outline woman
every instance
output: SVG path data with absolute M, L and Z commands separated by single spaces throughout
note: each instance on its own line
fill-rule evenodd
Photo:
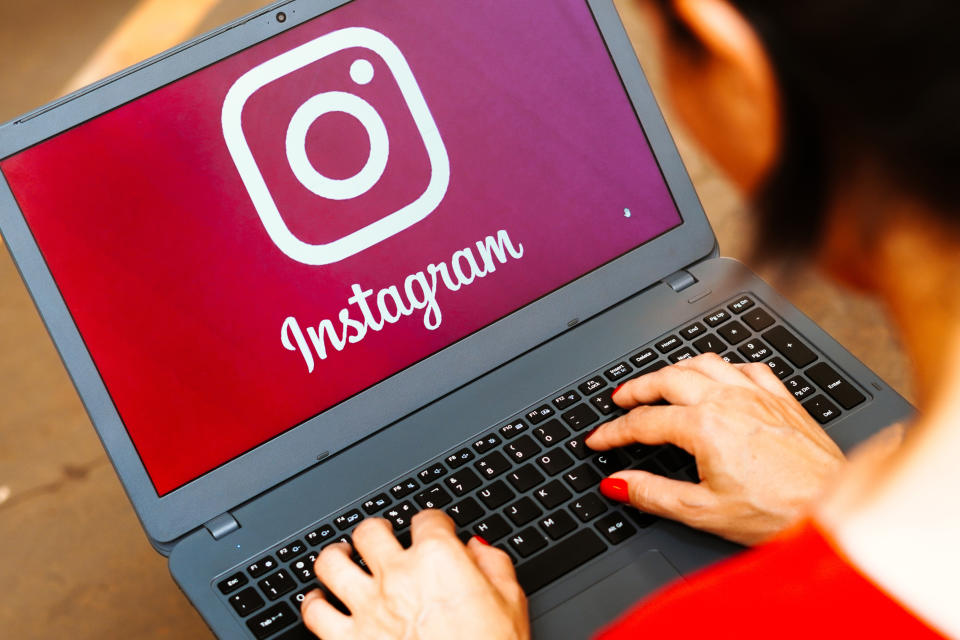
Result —
M 734 366 L 707 355 L 632 381 L 616 392 L 615 401 L 631 412 L 595 431 L 586 443 L 597 451 L 634 443 L 675 443 L 696 455 L 702 483 L 680 483 L 638 471 L 623 471 L 602 482 L 604 495 L 746 544 L 761 546 L 645 601 L 601 637 L 622 638 L 667 632 L 673 637 L 809 636 L 960 637 L 960 464 L 960 296 L 955 295 L 960 281 L 960 60 L 954 42 L 959 7 L 945 0 L 914 0 L 909 3 L 845 0 L 778 2 L 762 0 L 630 0 L 644 3 L 663 43 L 675 105 L 703 146 L 746 192 L 754 195 L 763 214 L 761 248 L 796 257 L 812 257 L 837 280 L 880 297 L 895 320 L 914 365 L 922 413 L 901 442 L 899 427 L 879 435 L 848 461 L 764 365 Z M 528 638 L 525 600 L 508 557 L 477 539 L 462 547 L 447 516 L 427 511 L 413 520 L 413 546 L 404 552 L 383 521 L 366 521 L 355 532 L 354 543 L 374 573 L 370 577 L 351 563 L 346 545 L 330 547 L 317 560 L 318 575 L 354 612 L 344 617 L 316 592 L 303 603 L 304 621 L 321 638 Z

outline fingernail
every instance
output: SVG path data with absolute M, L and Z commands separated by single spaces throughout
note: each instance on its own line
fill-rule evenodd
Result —
M 486 541 L 483 537 L 474 535 L 474 539 L 478 541 L 485 546 L 490 546 L 489 542 Z
M 620 502 L 629 502 L 629 496 L 628 485 L 625 480 L 617 478 L 606 478 L 601 481 L 600 488 L 601 493 L 608 498 Z

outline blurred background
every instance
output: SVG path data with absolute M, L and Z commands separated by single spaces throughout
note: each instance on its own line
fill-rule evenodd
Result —
M 0 635 L 23 640 L 60 637 L 75 640 L 122 638 L 208 638 L 212 636 L 170 577 L 163 559 L 150 547 L 5 248 L 0 243 L 0 631 Z M 0 123 L 5 121 L 265 5 L 257 0 L 52 0 L 40 4 L 5 1 L 0 6 Z M 792 301 L 910 400 L 909 367 L 877 305 L 834 287 L 813 271 L 783 274 L 751 264 L 783 290 Z M 670 112 L 668 97 L 662 94 L 657 53 L 631 0 L 619 0 L 628 30 L 667 117 L 725 255 L 749 262 L 752 225 L 749 211 L 739 195 L 689 140 Z

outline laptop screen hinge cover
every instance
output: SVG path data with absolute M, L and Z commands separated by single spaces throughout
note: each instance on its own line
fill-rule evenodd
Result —
M 698 282 L 698 281 L 690 272 L 682 269 L 667 277 L 662 282 L 671 287 L 676 292 L 681 292 Z
M 215 540 L 220 540 L 241 527 L 238 522 L 231 513 L 225 513 L 207 522 L 204 526 L 210 533 Z

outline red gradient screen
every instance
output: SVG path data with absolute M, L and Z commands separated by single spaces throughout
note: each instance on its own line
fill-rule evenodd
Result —
M 356 0 L 0 162 L 20 207 L 158 493 L 162 496 L 680 224 L 681 219 L 584 0 L 453 2 L 445 0 Z

